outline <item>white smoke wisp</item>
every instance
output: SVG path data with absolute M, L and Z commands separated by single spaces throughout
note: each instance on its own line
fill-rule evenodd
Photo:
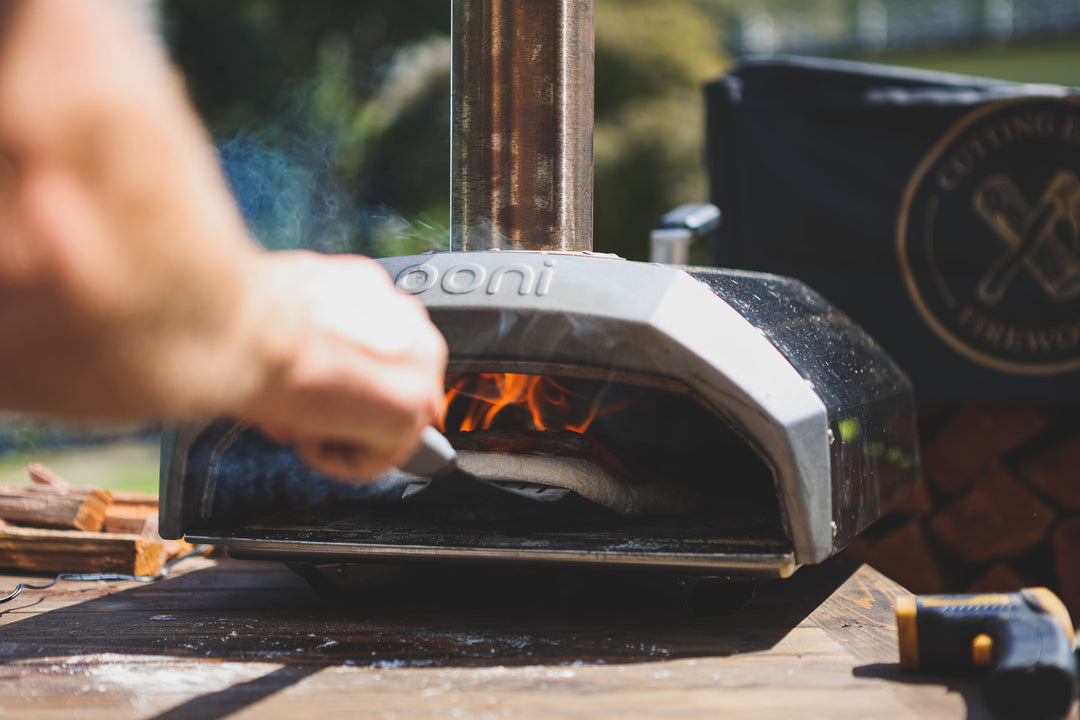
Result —
M 450 44 L 448 37 L 435 37 L 399 49 L 377 74 L 378 84 L 370 99 L 338 109 L 340 116 L 327 118 L 321 98 L 339 91 L 347 79 L 338 48 L 330 47 L 325 53 L 331 72 L 296 94 L 297 101 L 293 111 L 261 132 L 245 130 L 218 144 L 222 164 L 241 210 L 253 235 L 268 249 L 305 248 L 327 253 L 356 252 L 374 256 L 401 255 L 449 249 L 450 234 L 445 222 L 422 212 L 410 220 L 388 205 L 365 203 L 358 189 L 345 186 L 337 180 L 338 163 L 345 162 L 364 169 L 388 130 L 449 74 Z

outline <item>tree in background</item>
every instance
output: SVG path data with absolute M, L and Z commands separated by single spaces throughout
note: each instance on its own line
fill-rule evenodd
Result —
M 197 106 L 217 140 L 227 172 L 254 233 L 269 247 L 307 246 L 326 251 L 354 251 L 377 255 L 402 254 L 446 247 L 449 234 L 449 5 L 443 0 L 327 0 L 297 4 L 288 0 L 167 0 L 161 4 L 167 41 Z M 702 82 L 720 74 L 719 32 L 691 0 L 597 0 L 595 248 L 643 260 L 650 227 L 660 214 L 682 202 L 704 199 Z
M 595 169 L 595 249 L 635 259 L 647 259 L 648 233 L 660 216 L 681 203 L 706 201 L 707 193 L 704 164 L 704 119 L 703 84 L 722 75 L 726 62 L 720 48 L 721 32 L 696 3 L 685 1 L 651 2 L 647 0 L 598 0 L 596 7 L 596 123 L 594 139 Z

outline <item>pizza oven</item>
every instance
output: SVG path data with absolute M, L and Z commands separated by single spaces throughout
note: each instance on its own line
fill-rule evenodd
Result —
M 316 564 L 425 561 L 605 563 L 715 575 L 786 576 L 801 564 L 821 562 L 840 549 L 913 486 L 919 473 L 911 383 L 874 341 L 827 301 L 797 280 L 764 274 L 636 262 L 591 252 L 592 3 L 560 0 L 536 8 L 507 0 L 458 0 L 454 5 L 453 251 L 380 260 L 400 290 L 422 300 L 451 350 L 439 427 L 459 453 L 458 471 L 438 478 L 393 471 L 372 485 L 347 485 L 311 472 L 294 452 L 227 418 L 168 429 L 163 443 L 161 534 L 227 546 L 231 554 Z

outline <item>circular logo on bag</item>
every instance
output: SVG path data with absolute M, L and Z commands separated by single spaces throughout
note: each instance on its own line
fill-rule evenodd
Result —
M 906 286 L 920 314 L 936 334 L 958 352 L 972 360 L 1001 371 L 1022 374 L 1056 374 L 1080 368 L 1080 102 L 1054 98 L 1028 99 L 987 104 L 958 121 L 920 163 L 905 189 L 898 222 L 898 255 Z

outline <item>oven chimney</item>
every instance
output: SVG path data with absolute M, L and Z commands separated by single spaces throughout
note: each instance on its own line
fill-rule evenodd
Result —
M 594 0 L 453 0 L 452 133 L 452 250 L 518 249 L 572 251 L 592 250 Z

